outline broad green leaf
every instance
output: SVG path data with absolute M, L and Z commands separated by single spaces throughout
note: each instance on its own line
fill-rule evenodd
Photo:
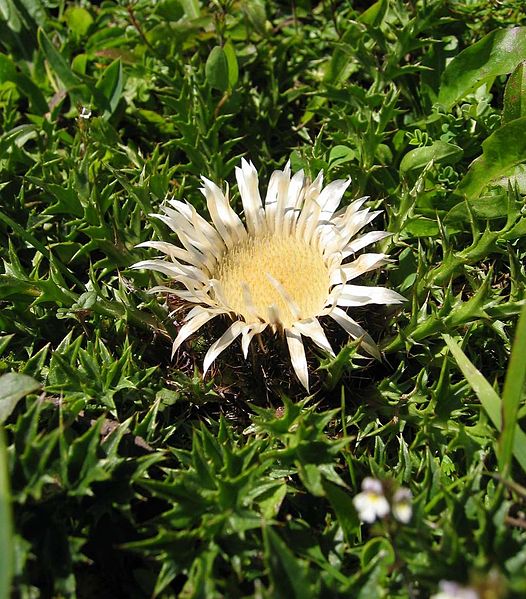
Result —
M 526 164 L 521 164 L 517 165 L 514 165 L 507 171 L 502 174 L 502 176 L 492 182 L 492 185 L 502 187 L 507 191 L 511 185 L 512 190 L 516 188 L 520 194 L 526 194 Z
M 31 110 L 37 114 L 43 114 L 47 112 L 49 108 L 44 96 L 39 88 L 30 78 L 18 71 L 15 65 L 8 56 L 0 53 L 0 84 L 9 81 L 15 84 L 20 93 L 27 97 L 31 104 Z
M 248 20 L 258 34 L 265 35 L 266 13 L 264 0 L 244 0 L 242 7 L 246 15 Z
M 11 595 L 10 590 L 14 559 L 11 506 L 7 464 L 7 457 L 3 429 L 0 427 L 0 599 L 8 599 Z
M 97 84 L 96 89 L 101 92 L 106 101 L 105 106 L 101 107 L 104 111 L 102 115 L 104 120 L 108 120 L 114 112 L 121 98 L 123 89 L 123 73 L 121 59 L 117 59 L 106 68 L 101 78 Z
M 517 426 L 518 413 L 522 398 L 526 376 L 525 358 L 526 354 L 526 306 L 524 306 L 515 332 L 515 336 L 509 362 L 502 397 L 502 433 L 499 441 L 500 445 L 499 466 L 502 473 L 509 471 Z M 521 450 L 526 453 L 526 445 Z
M 227 61 L 228 71 L 228 79 L 230 88 L 233 88 L 236 84 L 238 80 L 239 76 L 239 70 L 235 50 L 231 42 L 227 42 L 223 48 L 225 56 Z
M 516 68 L 510 76 L 506 85 L 504 94 L 503 123 L 506 123 L 515 119 L 526 116 L 526 60 L 518 64 Z
M 457 191 L 463 195 L 469 200 L 474 200 L 479 197 L 484 188 L 491 183 L 495 184 L 505 176 L 509 176 L 512 168 L 526 161 L 526 117 L 522 117 L 505 124 L 499 128 L 482 143 L 483 154 L 471 163 L 468 171 L 458 186 Z
M 229 70 L 227 57 L 223 48 L 219 46 L 215 46 L 212 50 L 206 62 L 205 69 L 206 80 L 210 86 L 223 92 L 227 90 L 229 86 Z
M 199 18 L 200 14 L 199 1 L 197 0 L 178 0 L 183 9 L 185 14 L 188 19 L 195 19 Z
M 2 16 L 2 20 L 5 20 L 12 31 L 18 33 L 22 30 L 22 24 L 19 12 L 14 4 L 11 0 L 3 0 L 0 4 L 0 15 Z
M 0 424 L 6 421 L 15 408 L 20 399 L 32 392 L 37 390 L 41 385 L 31 377 L 23 374 L 15 373 L 8 373 L 0 376 Z
M 185 14 L 182 4 L 179 0 L 160 0 L 156 4 L 155 10 L 156 14 L 163 18 L 164 20 L 168 21 L 175 22 L 182 18 Z
M 330 149 L 329 158 L 329 163 L 330 167 L 334 167 L 354 159 L 356 155 L 355 151 L 347 146 L 343 145 L 337 145 Z
M 470 222 L 473 214 L 477 218 L 489 220 L 506 217 L 508 213 L 508 202 L 505 192 L 499 195 L 483 196 L 478 198 L 476 202 L 471 203 L 468 209 L 465 201 L 458 204 L 449 211 L 444 222 L 449 223 L 462 221 L 465 222 Z
M 64 58 L 55 47 L 41 28 L 38 32 L 38 40 L 48 62 L 55 73 L 62 83 L 64 87 L 68 90 L 81 84 L 81 81 L 75 73 L 73 72 Z
M 19 4 L 23 6 L 24 17 L 27 23 L 28 22 L 27 15 L 29 15 L 37 26 L 43 26 L 49 18 L 48 14 L 42 0 L 19 0 Z
M 449 335 L 444 334 L 443 337 L 447 345 L 464 376 L 472 388 L 495 427 L 500 431 L 502 430 L 502 413 L 501 415 L 502 403 L 500 397 L 483 375 L 473 364 L 465 354 L 455 340 Z M 513 435 L 513 454 L 524 471 L 526 471 L 526 435 L 516 423 Z
M 414 149 L 410 151 L 405 155 L 400 164 L 400 170 L 402 173 L 410 171 L 419 171 L 426 167 L 431 161 L 443 164 L 454 164 L 463 157 L 463 149 L 456 145 L 441 141 L 436 141 L 430 146 L 426 146 Z
M 70 30 L 71 30 L 80 37 L 86 35 L 93 22 L 93 18 L 89 12 L 89 11 L 84 8 L 77 6 L 72 6 L 65 11 L 64 18 Z
M 478 42 L 460 52 L 447 66 L 442 75 L 438 102 L 448 108 L 485 82 L 493 80 L 497 76 L 512 72 L 520 62 L 526 60 L 526 27 L 516 27 L 509 29 L 501 29 L 492 31 Z
M 439 235 L 440 230 L 436 220 L 429 219 L 420 217 L 408 219 L 404 225 L 402 232 L 411 237 L 434 237 Z

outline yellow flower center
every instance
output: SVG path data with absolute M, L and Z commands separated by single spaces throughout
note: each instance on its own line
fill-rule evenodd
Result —
M 240 315 L 248 322 L 262 321 L 279 324 L 288 329 L 295 321 L 316 316 L 324 307 L 329 291 L 329 272 L 320 251 L 293 236 L 266 235 L 259 237 L 250 237 L 242 243 L 235 246 L 223 255 L 213 276 L 220 282 L 219 292 L 228 309 Z

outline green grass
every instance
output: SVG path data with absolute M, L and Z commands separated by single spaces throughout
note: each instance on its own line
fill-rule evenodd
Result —
M 8 0 L 0 3 L 0 439 L 0 598 L 285 597 L 428 598 L 444 579 L 477 588 L 482 599 L 526 596 L 526 406 L 525 401 L 526 249 L 526 11 L 520 1 L 313 2 L 168 0 L 103 3 Z M 231 182 L 242 155 L 255 162 L 263 187 L 274 169 L 287 163 L 314 176 L 323 169 L 327 181 L 353 177 L 343 203 L 366 194 L 392 236 L 377 244 L 394 262 L 362 283 L 390 287 L 409 299 L 401 309 L 370 308 L 352 312 L 384 350 L 383 362 L 358 361 L 345 335 L 326 322 L 329 339 L 342 351 L 332 360 L 308 346 L 313 396 L 307 397 L 295 379 L 280 339 L 265 336 L 265 347 L 244 361 L 238 344 L 222 354 L 204 381 L 200 370 L 206 349 L 225 324 L 211 325 L 185 343 L 172 361 L 169 354 L 185 308 L 146 291 L 164 279 L 129 267 L 151 254 L 135 245 L 150 239 L 176 240 L 164 224 L 151 217 L 168 195 L 191 202 L 201 214 L 207 211 L 198 187 L 201 174 L 220 184 Z M 388 496 L 401 486 L 412 490 L 414 514 L 407 525 L 388 517 L 371 525 L 362 524 L 352 502 L 366 476 L 383 480 Z M 231 201 L 240 210 L 236 187 Z

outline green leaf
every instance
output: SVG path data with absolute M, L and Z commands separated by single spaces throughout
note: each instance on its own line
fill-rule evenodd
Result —
M 326 480 L 322 480 L 322 484 L 327 497 L 345 534 L 348 536 L 355 533 L 360 524 L 360 522 L 353 504 L 350 494 L 344 489 Z
M 509 29 L 494 30 L 479 41 L 460 52 L 447 66 L 442 75 L 438 101 L 449 109 L 453 104 L 484 83 L 492 80 L 498 76 L 512 72 L 520 62 L 526 59 L 526 27 L 516 27 Z
M 280 599 L 288 599 L 314 596 L 307 579 L 307 571 L 305 566 L 300 560 L 296 558 L 283 541 L 269 526 L 263 527 L 263 533 L 265 548 L 265 555 L 273 585 L 273 596 Z
M 228 79 L 230 88 L 233 88 L 236 84 L 238 80 L 239 76 L 239 70 L 235 50 L 231 42 L 227 42 L 223 48 L 225 56 L 227 61 L 228 71 Z
M 485 187 L 510 173 L 511 168 L 526 161 L 526 117 L 522 117 L 505 124 L 499 128 L 482 143 L 483 154 L 472 162 L 468 171 L 456 190 L 470 200 L 477 199 Z
M 0 599 L 9 599 L 13 569 L 14 557 L 14 546 L 12 528 L 12 516 L 11 514 L 9 482 L 7 464 L 7 456 L 4 438 L 3 429 L 0 428 Z
M 330 149 L 329 158 L 329 164 L 331 168 L 349 161 L 353 160 L 356 156 L 356 152 L 352 149 L 347 146 L 343 145 L 337 145 Z
M 480 196 L 476 202 L 472 202 L 468 207 L 467 202 L 461 202 L 452 208 L 448 213 L 445 220 L 447 224 L 460 221 L 467 222 L 471 222 L 473 216 L 482 219 L 489 220 L 506 217 L 508 214 L 508 202 L 505 192 L 497 195 Z
M 42 115 L 47 112 L 49 108 L 44 96 L 38 86 L 28 77 L 18 71 L 15 65 L 8 56 L 0 53 L 0 84 L 9 81 L 15 84 L 19 92 L 28 98 L 31 104 L 31 109 L 34 113 Z
M 504 94 L 503 123 L 506 123 L 515 119 L 526 116 L 526 60 L 518 64 L 516 68 L 510 76 L 506 85 Z
M 496 428 L 500 431 L 502 430 L 502 420 L 501 413 L 502 403 L 500 397 L 487 380 L 468 358 L 453 338 L 449 335 L 444 334 L 443 337 L 454 358 L 467 381 L 470 385 Z M 524 471 L 526 471 L 526 434 L 515 424 L 513 436 L 513 454 Z
M 93 22 L 93 18 L 89 12 L 84 8 L 77 6 L 72 6 L 65 11 L 64 18 L 70 30 L 80 37 L 86 35 Z
M 115 111 L 122 96 L 123 86 L 123 73 L 121 60 L 117 59 L 106 68 L 101 78 L 96 85 L 96 89 L 101 92 L 105 100 L 104 105 L 100 107 L 103 111 L 102 116 L 104 120 L 108 120 Z
M 14 335 L 15 334 L 12 334 L 8 335 L 4 335 L 0 336 L 0 356 L 3 354 L 9 344 L 9 342 L 13 339 Z
M 39 29 L 38 34 L 38 40 L 41 47 L 49 64 L 64 86 L 68 90 L 80 85 L 82 83 L 78 76 L 73 72 L 64 58 L 55 47 L 42 29 Z
M 229 70 L 227 57 L 223 48 L 219 46 L 215 46 L 212 50 L 207 60 L 205 67 L 205 71 L 206 79 L 210 87 L 217 89 L 223 92 L 227 90 L 229 86 Z
M 526 306 L 524 306 L 515 332 L 515 336 L 508 366 L 502 397 L 502 433 L 499 441 L 500 445 L 499 466 L 502 473 L 508 472 L 510 467 L 517 425 L 518 413 L 522 398 L 526 376 L 525 360 L 526 352 Z M 522 452 L 526 451 L 526 447 L 522 447 Z
M 277 483 L 273 484 L 260 496 L 258 496 L 257 501 L 260 507 L 263 517 L 268 520 L 276 517 L 280 509 L 282 503 L 287 493 L 287 487 L 285 483 Z
M 178 0 L 183 9 L 185 14 L 188 19 L 195 19 L 199 18 L 200 14 L 199 1 L 197 0 Z
M 5 20 L 12 31 L 16 33 L 20 33 L 22 29 L 22 24 L 19 12 L 13 2 L 9 0 L 3 0 L 0 5 L 2 20 Z
M 387 10 L 388 6 L 388 0 L 379 0 L 373 4 L 359 16 L 357 20 L 363 23 L 372 27 L 378 27 L 382 22 Z
M 443 164 L 453 164 L 459 161 L 463 155 L 463 150 L 459 146 L 441 141 L 436 141 L 430 146 L 426 146 L 414 149 L 408 152 L 403 158 L 400 164 L 400 169 L 401 173 L 412 171 L 418 171 L 424 169 L 431 161 Z
M 27 375 L 16 373 L 8 373 L 0 376 L 0 424 L 6 421 L 15 408 L 20 399 L 36 390 L 40 388 L 40 383 Z
M 266 24 L 266 13 L 264 0 L 245 0 L 242 5 L 243 10 L 245 13 L 248 20 L 258 34 L 264 36 L 266 32 L 265 26 Z
M 439 235 L 440 230 L 436 220 L 429 219 L 421 217 L 408 219 L 404 225 L 403 229 L 403 233 L 411 237 L 434 237 Z

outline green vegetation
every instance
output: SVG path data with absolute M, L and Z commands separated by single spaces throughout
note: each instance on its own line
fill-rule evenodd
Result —
M 526 597 L 526 111 L 526 10 L 521 1 L 436 0 L 359 2 L 302 0 L 158 0 L 110 1 L 0 0 L 0 599 L 13 597 L 149 598 L 281 597 L 428 598 L 445 579 L 477 590 L 480 599 Z M 383 361 L 361 360 L 341 329 L 324 322 L 330 341 L 342 351 L 332 359 L 308 346 L 313 395 L 307 397 L 294 377 L 283 341 L 268 334 L 245 362 L 238 342 L 221 355 L 203 381 L 202 357 L 225 323 L 204 327 L 170 359 L 171 345 L 186 309 L 179 301 L 146 292 L 167 279 L 129 266 L 153 254 L 134 246 L 149 239 L 177 240 L 163 223 L 150 217 L 168 196 L 185 199 L 206 215 L 199 177 L 230 183 L 242 156 L 255 162 L 263 189 L 273 170 L 290 160 L 293 171 L 303 168 L 312 178 L 322 169 L 327 181 L 353 177 L 342 204 L 367 194 L 371 208 L 384 211 L 374 226 L 393 234 L 376 245 L 394 261 L 359 283 L 393 288 L 409 300 L 403 307 L 370 306 L 351 313 L 381 345 Z M 401 488 L 412 491 L 412 516 L 407 523 L 389 514 L 372 524 L 362 523 L 353 503 L 366 476 L 380 480 L 391 500 Z M 231 202 L 241 210 L 236 187 Z

